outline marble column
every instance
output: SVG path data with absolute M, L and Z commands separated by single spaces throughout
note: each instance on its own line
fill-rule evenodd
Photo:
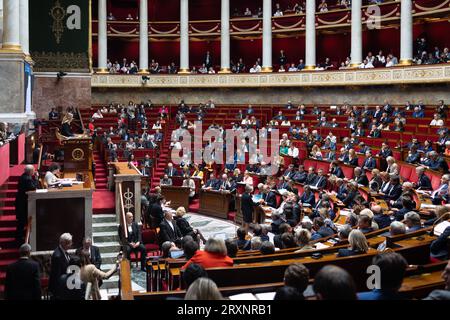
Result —
M 305 68 L 302 70 L 314 70 L 316 66 L 316 29 L 315 22 L 316 0 L 306 0 L 306 32 L 305 39 L 306 43 L 305 48 L 306 48 L 305 57 Z
M 353 0 L 351 6 L 352 4 L 351 11 L 351 67 L 356 68 L 360 66 L 362 62 L 362 16 L 361 12 L 362 0 Z
M 107 64 L 107 7 L 106 0 L 98 0 L 98 6 L 99 4 L 98 11 L 98 68 L 97 73 L 108 73 Z
M 22 49 L 22 50 L 27 57 L 30 55 L 29 50 L 29 0 L 20 0 L 20 6 L 19 4 L 20 10 L 20 42 Z
M 139 71 L 140 74 L 148 74 L 148 47 L 149 43 L 148 30 L 148 0 L 140 0 L 140 15 L 139 13 L 140 21 L 140 47 L 139 66 L 140 70 Z
M 230 0 L 221 0 L 221 69 L 219 73 L 230 73 L 230 14 Z
M 272 72 L 272 0 L 263 0 L 263 42 L 262 40 L 263 49 L 262 72 Z
M 413 58 L 413 27 L 412 4 L 412 0 L 401 0 L 401 37 L 400 54 L 400 58 L 399 65 L 411 65 Z
M 180 66 L 179 73 L 184 74 L 189 73 L 189 0 L 180 0 Z
M 3 0 L 3 41 L 2 48 L 5 49 L 15 51 L 21 51 L 22 49 L 20 42 L 20 0 Z

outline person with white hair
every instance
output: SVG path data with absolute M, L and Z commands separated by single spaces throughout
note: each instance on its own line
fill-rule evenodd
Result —
M 15 204 L 15 210 L 17 222 L 16 237 L 17 244 L 24 243 L 25 231 L 25 227 L 27 223 L 28 219 L 28 199 L 27 192 L 36 190 L 39 186 L 38 174 L 35 170 L 35 167 L 32 165 L 26 165 L 23 174 L 19 178 L 17 188 L 18 190 L 16 195 Z
M 404 222 L 405 224 L 408 228 L 407 232 L 413 232 L 418 230 L 422 228 L 422 226 L 420 216 L 419 214 L 413 211 L 406 213 L 404 217 Z
M 366 237 L 365 237 L 364 233 L 359 230 L 355 229 L 350 232 L 348 239 L 350 246 L 350 248 L 346 249 L 339 249 L 337 256 L 340 257 L 352 256 L 355 255 L 367 253 L 369 249 L 369 248 Z
M 63 233 L 59 239 L 59 245 L 54 251 L 51 258 L 51 267 L 49 279 L 49 291 L 54 299 L 58 299 L 60 292 L 62 291 L 60 285 L 60 277 L 65 274 L 70 262 L 71 257 L 68 251 L 72 246 L 72 235 L 69 233 Z
M 420 166 L 415 169 L 416 170 L 417 178 L 417 182 L 413 184 L 414 187 L 418 189 L 425 190 L 431 190 L 432 188 L 432 186 L 430 178 L 425 174 L 425 169 L 427 169 L 423 166 Z
M 145 272 L 146 251 L 145 247 L 142 242 L 142 236 L 140 228 L 136 221 L 134 221 L 133 213 L 127 211 L 126 216 L 126 222 L 124 226 L 119 226 L 119 235 L 121 240 L 122 248 L 127 259 L 131 260 L 131 252 L 134 252 L 137 256 L 140 252 L 141 270 Z

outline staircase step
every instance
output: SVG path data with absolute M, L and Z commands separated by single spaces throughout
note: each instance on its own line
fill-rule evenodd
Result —
M 116 215 L 114 214 L 101 214 L 97 215 L 94 215 L 93 218 L 93 223 L 111 223 L 116 222 Z
M 106 232 L 108 231 L 117 232 L 118 228 L 118 224 L 115 222 L 103 222 L 101 223 L 93 223 L 92 228 L 93 226 L 93 232 Z
M 0 238 L 13 237 L 15 236 L 16 228 L 17 227 L 0 227 Z
M 17 222 L 15 215 L 2 215 L 4 216 L 0 216 L 0 227 L 15 227 Z

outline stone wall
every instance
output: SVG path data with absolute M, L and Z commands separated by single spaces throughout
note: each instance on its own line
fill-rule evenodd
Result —
M 69 74 L 58 80 L 56 74 L 57 73 L 36 73 L 35 78 L 33 92 L 33 110 L 38 118 L 47 118 L 48 114 L 52 107 L 57 108 L 59 105 L 65 109 L 69 106 L 84 108 L 90 107 L 91 103 L 91 76 L 88 74 Z
M 0 118 L 8 117 L 13 118 L 16 114 L 18 118 L 23 116 L 25 109 L 24 82 L 24 65 L 23 54 L 17 53 L 0 52 Z
M 402 104 L 409 100 L 413 103 L 423 100 L 425 104 L 435 104 L 441 99 L 450 104 L 450 83 L 445 84 L 400 85 L 392 86 L 358 86 L 336 87 L 324 87 L 306 88 L 302 87 L 290 88 L 216 88 L 195 89 L 175 88 L 168 89 L 144 88 L 92 88 L 92 104 L 103 104 L 113 102 L 126 103 L 130 100 L 137 102 L 151 99 L 154 104 L 178 104 L 182 98 L 188 103 L 195 104 L 211 99 L 217 104 L 282 104 L 289 100 L 295 103 L 316 104 L 340 104 L 346 101 L 353 104 L 381 104 L 386 99 L 394 104 Z

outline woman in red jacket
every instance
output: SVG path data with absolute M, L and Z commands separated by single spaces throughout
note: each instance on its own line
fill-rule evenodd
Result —
M 205 246 L 204 251 L 198 250 L 195 254 L 182 268 L 183 270 L 187 267 L 192 263 L 195 263 L 200 265 L 204 268 L 224 267 L 233 266 L 233 259 L 227 256 L 227 251 L 226 246 L 224 240 L 220 239 L 211 238 L 207 240 Z

